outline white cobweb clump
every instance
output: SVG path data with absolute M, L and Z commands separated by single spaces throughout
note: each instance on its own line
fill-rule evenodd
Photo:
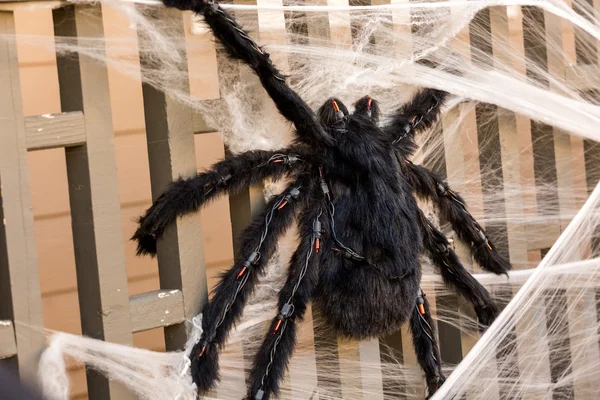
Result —
M 597 398 L 600 372 L 599 322 L 600 308 L 599 212 L 600 192 L 594 180 L 600 176 L 597 144 L 600 134 L 598 45 L 600 37 L 599 21 L 587 2 L 550 0 L 500 0 L 413 2 L 395 0 L 378 6 L 350 7 L 338 1 L 330 0 L 319 6 L 290 2 L 285 4 L 259 1 L 259 6 L 227 5 L 288 76 L 287 81 L 313 109 L 333 95 L 350 105 L 367 93 L 379 101 L 384 114 L 402 106 L 420 86 L 445 90 L 453 94 L 437 127 L 418 138 L 421 146 L 413 161 L 444 172 L 452 186 L 462 192 L 476 217 L 488 230 L 501 250 L 510 255 L 516 270 L 507 277 L 479 273 L 475 276 L 507 307 L 480 339 L 469 306 L 447 310 L 437 301 L 436 320 L 459 330 L 475 344 L 459 366 L 447 365 L 449 378 L 434 398 L 504 399 L 531 398 Z M 205 72 L 200 68 L 190 68 L 182 51 L 205 51 L 213 46 L 210 40 L 183 40 L 177 13 L 165 13 L 151 1 L 143 5 L 112 0 L 105 3 L 127 15 L 137 33 L 136 41 L 55 38 L 57 53 L 79 53 L 113 65 L 124 74 L 139 78 L 195 109 L 211 127 L 220 132 L 232 153 L 255 149 L 278 149 L 292 139 L 292 127 L 281 117 L 249 68 L 226 58 L 222 49 L 217 46 L 220 99 L 198 101 L 189 95 L 188 80 Z M 336 353 L 328 357 L 315 351 L 316 344 L 332 340 L 327 328 L 317 319 L 301 328 L 299 343 L 281 397 L 305 399 L 315 396 L 328 399 L 381 398 L 383 390 L 395 398 L 423 398 L 422 373 L 415 364 L 387 356 L 386 341 L 357 345 L 339 340 Z M 82 362 L 130 388 L 142 399 L 194 399 L 195 394 L 184 352 L 157 353 L 56 332 L 41 361 L 40 376 L 47 397 L 55 400 L 69 398 L 65 356 Z M 274 302 L 294 241 L 292 233 L 285 239 L 222 355 L 221 366 L 222 385 L 207 398 L 239 399 L 245 392 L 227 385 L 243 380 L 246 365 L 239 354 L 252 355 L 275 311 Z M 528 259 L 527 245 L 546 222 L 554 222 L 562 234 L 540 262 Z M 452 297 L 426 259 L 422 288 L 434 299 Z M 191 33 L 205 39 L 209 33 L 197 18 Z M 460 169 L 450 168 L 457 155 L 447 149 L 463 150 Z M 555 157 L 550 157 L 539 144 L 554 141 Z M 198 325 L 191 322 L 190 345 L 199 336 Z M 583 69 L 574 68 L 582 58 L 596 59 Z M 131 52 L 132 45 L 143 55 L 142 68 Z M 330 382 L 342 382 L 342 391 L 328 390 Z M 370 357 L 369 349 L 381 352 L 381 357 Z M 110 46 L 112 57 L 107 59 L 103 49 Z M 471 259 L 463 256 L 463 262 L 471 268 Z M 494 162 L 502 152 L 501 166 Z M 468 152 L 476 148 L 479 157 Z

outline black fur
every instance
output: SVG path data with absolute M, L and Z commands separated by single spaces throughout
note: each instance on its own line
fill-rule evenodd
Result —
M 473 305 L 482 329 L 488 327 L 496 317 L 498 313 L 497 308 L 487 290 L 464 268 L 453 249 L 451 249 L 448 241 L 444 235 L 431 224 L 421 212 L 422 229 L 424 234 L 425 246 L 433 263 L 439 268 L 444 282 L 452 287 L 469 302 Z
M 404 166 L 405 176 L 418 195 L 426 199 L 430 199 L 438 205 L 441 213 L 450 223 L 453 229 L 458 235 L 460 239 L 471 245 L 473 258 L 484 270 L 498 274 L 505 274 L 512 268 L 508 259 L 498 253 L 494 245 L 489 239 L 482 228 L 468 211 L 464 199 L 457 193 L 451 190 L 445 182 L 435 173 L 421 166 L 405 161 Z
M 380 111 L 379 106 L 377 101 L 373 99 L 369 96 L 365 96 L 360 99 L 354 104 L 355 109 L 354 114 L 364 116 L 370 119 L 375 123 L 379 122 L 380 115 Z
M 265 209 L 242 233 L 239 254 L 243 256 L 244 261 L 257 248 L 261 235 L 265 230 L 265 219 L 270 212 L 275 209 L 273 217 L 268 227 L 268 233 L 260 249 L 261 256 L 257 263 L 246 271 L 248 278 L 247 282 L 239 292 L 229 311 L 225 311 L 228 303 L 230 303 L 240 281 L 238 277 L 243 268 L 243 261 L 236 264 L 222 275 L 218 284 L 214 289 L 212 298 L 203 311 L 202 325 L 203 331 L 201 339 L 194 347 L 190 356 L 192 363 L 192 375 L 200 393 L 204 393 L 215 385 L 218 378 L 218 348 L 224 345 L 230 330 L 242 314 L 243 309 L 257 282 L 265 266 L 275 249 L 278 240 L 292 223 L 296 210 L 302 207 L 304 193 L 307 189 L 306 180 L 292 183 L 281 195 L 274 198 L 268 203 Z M 305 186 L 300 188 L 301 197 L 290 202 L 280 209 L 275 206 L 295 187 L 302 186 L 302 182 Z M 222 324 L 217 328 L 217 324 L 221 319 L 225 315 Z M 204 354 L 199 357 L 204 345 L 206 348 Z
M 319 279 L 318 272 L 320 253 L 316 253 L 314 246 L 313 222 L 317 218 L 327 227 L 324 201 L 313 199 L 320 194 L 315 192 L 318 186 L 314 185 L 313 198 L 298 218 L 300 244 L 291 259 L 288 278 L 279 294 L 278 309 L 282 311 L 282 307 L 292 298 L 293 314 L 288 318 L 282 319 L 278 316 L 274 318 L 261 346 L 255 357 L 250 376 L 249 399 L 261 389 L 266 393 L 262 400 L 267 400 L 271 393 L 278 394 L 279 386 L 296 343 L 296 322 L 303 319 L 308 304 Z M 324 236 L 322 244 L 325 248 L 330 244 L 330 240 Z M 293 289 L 298 284 L 297 291 L 293 294 Z M 271 354 L 275 355 L 271 366 Z
M 422 316 L 416 303 L 412 308 L 412 312 L 410 322 L 410 327 L 413 338 L 413 345 L 419 364 L 425 373 L 428 393 L 427 399 L 432 397 L 442 383 L 444 382 L 445 378 L 442 372 L 441 359 L 437 339 L 438 334 L 435 323 L 431 317 L 429 304 L 424 295 L 422 299 L 425 313 Z
M 267 53 L 251 39 L 245 31 L 233 20 L 232 16 L 225 11 L 216 3 L 212 4 L 199 0 L 166 0 L 165 5 L 183 10 L 191 10 L 204 15 L 206 21 L 215 36 L 225 47 L 231 57 L 243 61 L 252 68 L 260 79 L 262 84 L 275 103 L 280 113 L 294 124 L 299 134 L 299 139 L 314 145 L 325 144 L 333 145 L 331 138 L 327 136 L 321 125 L 317 121 L 314 114 L 310 108 L 285 82 L 282 75 L 272 63 Z
M 283 116 L 295 124 L 297 132 L 297 144 L 276 152 L 248 152 L 215 164 L 211 170 L 188 179 L 180 179 L 158 198 L 142 218 L 133 239 L 137 241 L 139 254 L 156 254 L 156 242 L 166 227 L 178 217 L 194 211 L 222 193 L 232 193 L 266 178 L 290 177 L 293 182 L 281 195 L 271 200 L 263 213 L 255 218 L 243 234 L 238 254 L 245 261 L 259 246 L 261 257 L 249 267 L 242 261 L 223 274 L 211 300 L 203 309 L 203 336 L 191 353 L 192 375 L 200 394 L 212 388 L 218 379 L 218 353 L 235 321 L 241 316 L 244 306 L 279 238 L 298 214 L 300 243 L 291 261 L 287 281 L 279 295 L 279 314 L 293 303 L 293 312 L 274 319 L 254 362 L 250 376 L 248 397 L 254 400 L 264 400 L 277 393 L 295 345 L 297 321 L 301 320 L 310 300 L 338 334 L 357 339 L 377 337 L 396 330 L 410 319 L 419 361 L 426 373 L 430 393 L 443 381 L 435 330 L 426 301 L 427 315 L 421 315 L 416 304 L 421 276 L 419 256 L 426 248 L 440 269 L 444 280 L 475 305 L 482 324 L 488 325 L 495 315 L 495 309 L 485 289 L 481 288 L 461 265 L 453 252 L 435 252 L 448 242 L 439 232 L 425 222 L 412 192 L 434 198 L 461 238 L 487 247 L 488 241 L 475 241 L 475 221 L 446 186 L 443 194 L 436 192 L 441 181 L 427 170 L 408 163 L 407 157 L 416 149 L 414 134 L 430 127 L 438 116 L 447 93 L 429 89 L 419 92 L 412 101 L 392 116 L 390 126 L 378 128 L 379 108 L 375 101 L 365 97 L 356 102 L 354 114 L 338 99 L 329 98 L 315 114 L 285 82 L 265 51 L 253 42 L 228 13 L 215 4 L 198 0 L 165 0 L 166 5 L 203 14 L 208 25 L 232 57 L 248 64 L 256 73 Z M 481 246 L 474 247 L 475 258 L 486 268 L 495 272 L 505 272 L 510 265 L 493 250 L 481 255 Z M 316 254 L 314 223 L 317 216 L 322 226 L 320 249 Z M 296 153 L 301 159 L 294 162 L 275 162 L 273 157 L 286 157 Z M 432 330 L 423 329 L 423 317 Z M 301 192 L 290 197 L 297 187 Z
M 208 202 L 227 192 L 233 195 L 249 185 L 256 184 L 269 177 L 277 179 L 284 175 L 298 170 L 302 163 L 302 159 L 288 163 L 284 158 L 282 162 L 268 162 L 271 158 L 277 155 L 302 155 L 301 147 L 272 151 L 249 151 L 214 164 L 209 171 L 197 174 L 194 178 L 182 178 L 172 183 L 163 194 L 156 199 L 152 205 L 138 221 L 140 225 L 131 239 L 138 242 L 137 255 L 148 254 L 154 256 L 156 252 L 156 239 L 160 238 L 165 228 L 179 217 L 197 210 Z
M 420 91 L 414 96 L 410 102 L 403 106 L 392 115 L 389 124 L 383 128 L 386 134 L 398 144 L 395 148 L 398 156 L 402 159 L 406 159 L 413 154 L 417 147 L 414 141 L 414 134 L 430 129 L 438 118 L 445 101 L 448 97 L 448 93 L 433 89 L 425 89 Z

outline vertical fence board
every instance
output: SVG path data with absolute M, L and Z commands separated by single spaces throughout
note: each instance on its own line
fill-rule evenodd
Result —
M 88 143 L 66 149 L 82 326 L 83 334 L 108 341 L 129 344 L 132 340 L 111 116 L 106 65 L 82 54 L 75 56 L 57 55 L 63 111 L 84 111 Z M 521 187 L 529 179 L 522 164 L 524 143 L 533 147 L 531 157 L 538 197 L 533 201 L 541 209 L 560 210 L 561 214 L 569 216 L 576 211 L 578 172 L 584 175 L 591 188 L 597 182 L 597 143 L 578 141 L 550 126 L 523 119 L 497 107 L 478 104 L 471 112 L 463 105 L 446 115 L 442 123 L 445 131 L 458 120 L 458 111 L 470 113 L 467 122 L 478 126 L 477 149 L 469 149 L 445 136 L 442 172 L 456 189 L 469 191 L 471 182 L 462 188 L 467 176 L 466 160 L 474 155 L 480 158 L 482 176 L 476 189 L 484 194 L 481 206 L 488 215 L 504 214 L 506 222 L 496 222 L 486 227 L 492 238 L 517 266 L 527 265 L 527 240 L 524 226 L 510 222 L 531 212 L 524 209 L 525 194 Z M 0 319 L 14 319 L 19 369 L 26 373 L 37 351 L 43 346 L 43 335 L 30 327 L 43 325 L 26 158 L 27 149 L 21 100 L 12 13 L 0 13 L 0 34 L 10 38 L 0 43 L 0 117 L 9 135 L 0 135 L 0 217 L 3 221 L 0 231 Z M 191 176 L 196 174 L 192 109 L 145 82 L 143 88 L 146 126 L 153 198 L 157 197 L 169 183 L 180 176 Z M 200 226 L 196 216 L 181 219 L 166 231 L 159 245 L 160 288 L 182 290 L 186 318 L 190 319 L 198 313 L 208 297 Z M 398 360 L 404 362 L 407 343 L 404 330 L 382 340 L 356 345 L 327 334 L 315 338 L 316 370 L 327 363 L 329 381 L 317 376 L 321 397 L 329 395 L 351 399 L 366 381 L 340 378 L 373 373 L 354 366 L 354 361 L 378 359 L 385 362 L 384 347 L 389 344 Z M 536 8 L 524 6 L 523 11 L 533 23 L 524 29 L 524 53 L 553 75 L 563 79 L 565 62 L 547 41 L 552 40 L 562 46 L 560 20 Z M 556 382 L 570 372 L 572 355 L 567 351 L 576 332 L 572 321 L 565 323 L 562 317 L 571 305 L 567 291 L 555 297 L 544 315 L 535 315 L 544 326 L 541 331 L 560 322 L 559 332 L 549 339 L 549 349 L 562 348 L 560 352 L 548 351 L 549 366 L 536 371 L 543 383 Z M 506 51 L 511 42 L 506 6 L 483 10 L 480 16 L 487 26 L 479 37 L 466 40 L 499 63 L 510 65 L 513 61 Z M 329 39 L 339 45 L 351 45 L 363 28 L 352 16 L 351 10 L 347 18 L 338 12 L 313 27 L 297 15 L 290 15 L 294 22 L 287 27 L 291 33 L 313 36 L 313 40 Z M 62 36 L 103 38 L 101 6 L 69 6 L 54 11 L 55 33 Z M 230 198 L 232 227 L 235 246 L 238 235 L 264 206 L 263 187 L 259 185 Z M 442 356 L 445 362 L 457 363 L 468 350 L 470 341 L 455 327 L 439 323 Z M 88 370 L 90 398 L 130 398 L 125 389 Z M 283 43 L 284 39 L 276 25 L 285 21 L 264 10 L 264 20 L 258 12 L 258 28 L 269 42 Z M 187 338 L 186 326 L 179 324 L 164 329 L 168 350 L 180 350 Z M 183 41 L 185 36 L 180 12 L 158 8 L 151 11 L 162 20 L 170 19 L 176 27 L 176 36 Z M 597 64 L 597 49 L 582 51 L 582 39 L 575 31 L 574 39 L 577 64 Z M 400 398 L 398 376 L 388 376 L 383 372 L 381 398 Z M 554 389 L 554 397 L 577 397 L 578 386 L 587 390 L 591 383 L 573 381 Z M 437 299 L 438 307 L 457 311 L 459 303 L 455 295 Z M 534 71 L 523 66 L 529 78 L 551 89 L 551 84 Z M 512 379 L 519 373 L 519 360 L 515 359 L 509 373 L 500 370 L 501 377 Z M 389 0 L 350 0 L 350 5 L 386 4 Z M 585 145 L 585 172 L 582 160 L 573 161 L 569 158 L 581 153 Z M 283 4 L 286 0 L 258 0 L 258 4 Z M 525 121 L 531 128 L 527 144 L 523 141 Z M 183 93 L 189 93 L 189 83 L 187 77 L 180 82 Z M 406 21 L 410 16 L 394 10 L 394 18 Z M 347 5 L 347 0 L 327 0 L 328 5 Z M 288 68 L 287 60 L 275 60 L 285 72 Z M 546 33 L 545 41 L 539 38 L 540 29 Z M 343 374 L 332 375 L 337 365 Z M 320 5 L 326 0 L 306 0 Z M 368 41 L 373 45 L 380 38 L 372 37 Z M 519 327 L 509 339 L 513 343 Z M 495 194 L 492 201 L 484 195 Z M 477 60 L 484 65 L 489 59 Z M 254 0 L 238 0 L 245 4 Z M 141 53 L 142 65 L 147 61 Z
M 17 358 L 12 360 L 13 367 L 18 367 L 20 375 L 24 378 L 33 378 L 38 356 L 44 345 L 44 335 L 38 328 L 43 326 L 42 310 L 37 258 L 35 243 L 31 193 L 29 186 L 29 176 L 26 141 L 15 33 L 14 14 L 10 12 L 0 12 L 0 36 L 6 37 L 0 41 L 0 118 L 2 129 L 0 136 L 0 218 L 1 223 L 0 228 L 0 319 L 13 319 L 17 349 Z
M 82 330 L 84 335 L 116 343 L 132 344 L 132 339 L 127 280 L 120 214 L 119 195 L 107 69 L 106 65 L 81 53 L 76 56 L 59 56 L 57 60 L 62 111 L 84 111 L 87 143 L 82 146 L 67 148 L 66 155 L 72 223 Z M 103 39 L 102 11 L 100 5 L 92 6 L 71 6 L 55 10 L 53 14 L 56 36 L 96 38 Z M 91 399 L 124 399 L 132 397 L 124 387 L 108 380 L 93 370 L 87 369 L 88 393 Z
M 288 383 L 291 387 L 291 398 L 299 400 L 306 398 L 308 392 L 312 392 L 316 395 L 318 388 L 317 361 L 315 347 L 315 331 L 312 305 L 308 305 L 304 319 L 298 326 L 298 348 L 290 362 Z M 326 14 L 317 15 L 298 12 L 284 12 L 286 33 L 286 43 L 293 45 L 305 45 L 313 43 L 322 45 L 328 41 L 329 35 L 329 23 Z M 283 72 L 289 75 L 288 83 L 293 87 L 297 80 L 295 71 L 301 70 L 310 62 L 310 58 L 306 59 L 293 58 L 289 57 L 287 64 L 289 66 L 288 71 Z M 299 3 L 295 1 L 284 0 L 282 4 L 287 5 L 301 4 L 306 5 L 315 5 L 324 4 L 324 0 L 303 0 Z M 297 231 L 293 229 L 288 233 L 289 237 L 297 238 Z M 322 333 L 316 330 L 317 335 Z
M 149 60 L 148 55 L 141 51 L 140 56 L 142 71 L 142 85 L 152 196 L 154 200 L 164 191 L 171 182 L 181 177 L 189 177 L 197 174 L 193 128 L 193 113 L 191 108 L 145 81 L 147 77 L 143 67 L 157 60 Z M 191 215 L 179 219 L 167 228 L 161 240 L 157 243 L 158 253 L 159 276 L 161 289 L 180 289 L 183 294 L 185 317 L 190 320 L 200 312 L 208 297 L 201 226 L 198 215 Z M 183 16 L 187 15 L 173 9 L 158 8 L 153 10 L 155 18 L 168 22 L 172 39 L 184 44 Z M 165 328 L 165 340 L 167 350 L 181 350 L 187 341 L 187 327 L 183 323 Z M 189 83 L 187 75 L 178 82 L 180 93 L 189 94 Z M 185 60 L 185 52 L 182 48 L 179 55 Z M 142 36 L 144 32 L 138 31 L 138 35 Z

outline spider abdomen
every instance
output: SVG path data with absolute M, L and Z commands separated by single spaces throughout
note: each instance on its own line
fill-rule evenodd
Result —
M 362 190 L 346 192 L 336 197 L 335 231 L 339 241 L 364 256 L 365 261 L 358 261 L 343 257 L 336 249 L 335 242 L 322 250 L 319 274 L 319 283 L 313 295 L 314 305 L 329 326 L 333 327 L 339 335 L 359 340 L 383 335 L 397 330 L 409 317 L 415 305 L 421 274 L 418 256 L 422 249 L 421 233 L 412 214 L 417 211 L 413 196 L 405 195 L 401 181 L 396 188 L 385 187 L 378 191 L 378 195 L 373 198 L 372 191 Z
M 415 268 L 413 272 L 402 279 L 398 280 L 389 279 L 378 270 L 368 265 L 362 264 L 348 265 L 350 261 L 337 259 L 337 263 L 322 264 L 327 271 L 321 274 L 318 286 L 315 291 L 314 305 L 325 320 L 328 326 L 332 326 L 339 335 L 358 340 L 381 336 L 398 330 L 401 325 L 408 320 L 416 301 L 421 275 L 420 269 Z

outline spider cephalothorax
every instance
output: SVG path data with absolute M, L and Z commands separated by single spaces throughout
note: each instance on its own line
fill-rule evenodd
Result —
M 419 256 L 425 250 L 447 284 L 472 303 L 482 327 L 489 326 L 496 314 L 496 309 L 487 291 L 465 270 L 443 234 L 430 223 L 418 207 L 413 192 L 434 202 L 460 238 L 472 246 L 473 257 L 485 270 L 504 274 L 511 266 L 495 249 L 480 226 L 467 211 L 463 200 L 434 173 L 411 162 L 408 157 L 415 151 L 414 133 L 430 127 L 439 115 L 446 93 L 438 90 L 426 89 L 417 93 L 411 101 L 391 116 L 389 124 L 379 127 L 379 108 L 376 101 L 366 96 L 355 102 L 353 114 L 337 98 L 329 98 L 315 114 L 285 82 L 268 57 L 220 6 L 199 0 L 165 0 L 166 5 L 200 13 L 232 57 L 243 60 L 254 70 L 283 116 L 294 123 L 297 132 L 294 145 L 277 151 L 249 151 L 219 162 L 208 171 L 191 178 L 180 179 L 161 195 L 140 219 L 134 238 L 138 243 L 138 254 L 156 254 L 156 242 L 166 227 L 179 216 L 195 211 L 212 198 L 225 193 L 233 193 L 267 178 L 276 179 L 286 177 L 289 181 L 287 188 L 269 201 L 265 209 L 243 232 L 237 252 L 241 261 L 225 272 L 203 312 L 201 338 L 191 351 L 192 375 L 200 394 L 213 387 L 218 379 L 218 352 L 245 305 L 279 239 L 292 223 L 297 222 L 300 241 L 290 263 L 287 279 L 279 294 L 278 312 L 256 356 L 250 375 L 248 398 L 262 400 L 277 392 L 296 340 L 296 322 L 302 319 L 310 300 L 338 334 L 357 339 L 377 337 L 398 329 L 402 323 L 409 321 L 419 362 L 425 372 L 429 394 L 433 394 L 443 379 L 434 323 L 429 313 L 429 306 L 419 286 L 421 275 Z

